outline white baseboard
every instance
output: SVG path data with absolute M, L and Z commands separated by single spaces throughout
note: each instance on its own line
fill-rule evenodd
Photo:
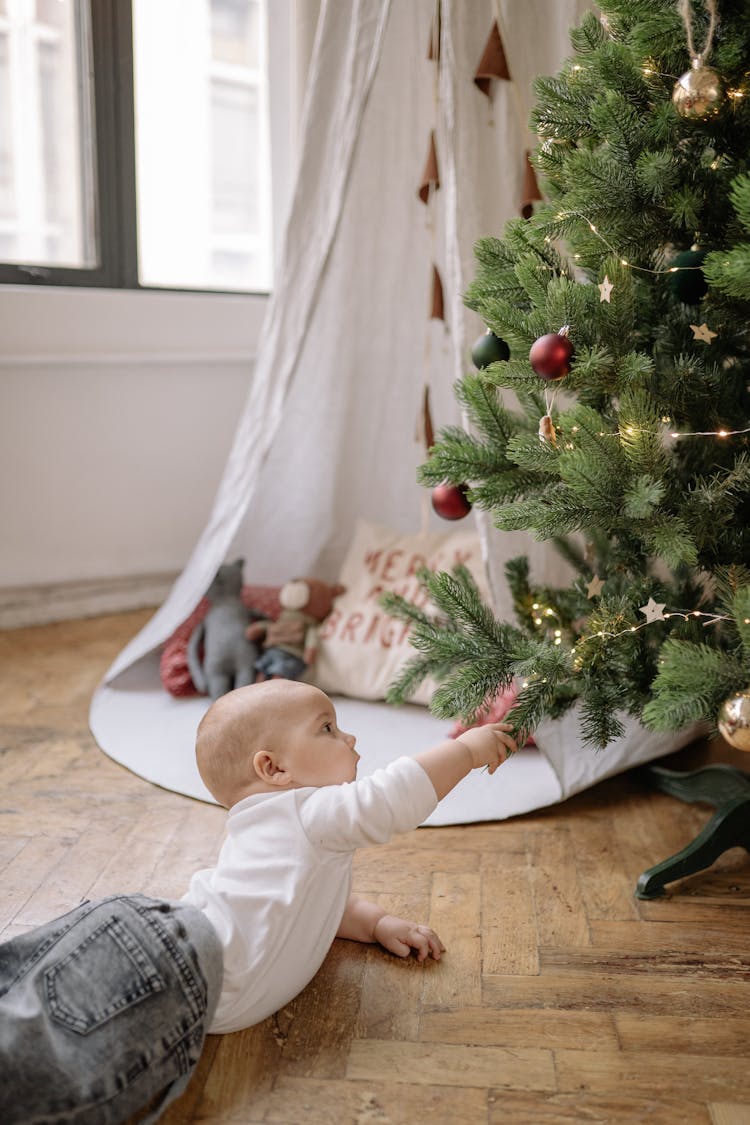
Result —
M 11 629 L 152 607 L 156 608 L 163 602 L 177 576 L 176 572 L 171 572 L 114 578 L 94 579 L 60 583 L 0 588 L 0 629 Z

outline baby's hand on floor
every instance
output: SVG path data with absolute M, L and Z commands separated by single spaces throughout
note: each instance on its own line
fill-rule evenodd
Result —
M 417 961 L 422 962 L 429 956 L 438 961 L 445 948 L 436 933 L 427 926 L 386 914 L 380 918 L 374 928 L 373 937 L 390 952 L 402 957 L 407 957 L 413 948 L 417 953 Z

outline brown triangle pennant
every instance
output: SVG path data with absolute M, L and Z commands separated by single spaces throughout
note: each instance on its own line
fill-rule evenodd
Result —
M 533 203 L 542 199 L 537 180 L 535 171 L 530 160 L 530 154 L 526 150 L 525 157 L 524 179 L 520 211 L 523 218 L 530 218 L 533 213 Z
M 431 310 L 429 319 L 445 320 L 444 311 L 444 302 L 442 281 L 437 267 L 433 265 L 432 289 Z
M 434 130 L 431 130 L 427 156 L 418 193 L 419 198 L 427 205 L 431 191 L 437 190 L 440 186 L 435 138 Z
M 492 80 L 503 80 L 510 81 L 511 78 L 504 49 L 497 22 L 495 22 L 486 43 L 481 59 L 474 76 L 474 82 L 481 92 L 489 98 L 491 95 L 491 86 Z
M 424 441 L 426 453 L 428 453 L 435 443 L 434 429 L 431 412 L 430 397 L 430 390 L 427 384 L 424 388 L 420 423 L 421 436 Z
M 430 33 L 427 56 L 428 61 L 440 61 L 441 12 L 439 0 L 437 0 L 434 15 L 430 27 Z

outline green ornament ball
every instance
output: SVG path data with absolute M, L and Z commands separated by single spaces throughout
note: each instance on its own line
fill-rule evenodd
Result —
M 489 330 L 488 330 L 476 340 L 472 348 L 471 355 L 472 362 L 479 371 L 495 362 L 510 359 L 510 349 L 506 342 Z
M 670 263 L 670 268 L 678 266 L 679 272 L 671 273 L 669 279 L 669 285 L 672 292 L 679 301 L 687 305 L 697 305 L 706 293 L 709 288 L 702 270 L 694 267 L 700 267 L 706 256 L 706 252 L 699 249 L 692 248 L 676 254 Z

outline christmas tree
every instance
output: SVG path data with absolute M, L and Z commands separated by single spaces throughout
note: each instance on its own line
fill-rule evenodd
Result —
M 601 18 L 590 13 L 571 34 L 573 54 L 557 77 L 538 79 L 532 126 L 540 141 L 533 158 L 546 201 L 531 218 L 510 221 L 501 238 L 487 237 L 476 246 L 477 272 L 464 299 L 494 334 L 477 342 L 473 370 L 456 385 L 470 427 L 443 429 L 419 473 L 424 485 L 466 487 L 470 503 L 489 512 L 500 530 L 525 529 L 554 544 L 574 570 L 575 579 L 560 589 L 535 586 L 526 558 L 513 559 L 506 568 L 517 621 L 498 621 L 465 571 L 421 575 L 434 609 L 428 613 L 394 595 L 385 600 L 390 613 L 409 621 L 415 654 L 391 690 L 391 701 L 403 700 L 427 674 L 440 681 L 431 706 L 436 715 L 472 717 L 493 696 L 513 683 L 520 691 L 509 717 L 519 734 L 579 703 L 583 741 L 602 747 L 622 732 L 622 715 L 634 715 L 653 730 L 675 730 L 694 720 L 707 720 L 742 743 L 750 713 L 750 565 L 750 324 L 750 0 L 601 0 Z

